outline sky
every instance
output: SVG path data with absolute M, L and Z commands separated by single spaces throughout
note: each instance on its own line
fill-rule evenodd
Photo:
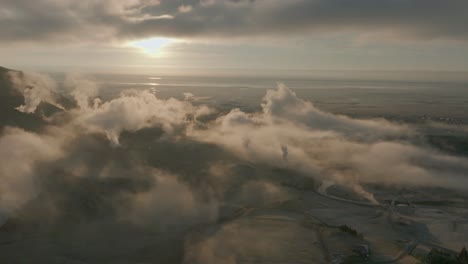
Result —
M 464 0 L 240 0 L 37 0 L 1 0 L 0 11 L 0 54 L 2 66 L 35 71 L 77 71 L 138 73 L 193 74 L 224 74 L 228 73 L 273 74 L 284 72 L 307 74 L 312 71 L 410 71 L 455 72 L 464 76 L 468 67 L 468 2 Z

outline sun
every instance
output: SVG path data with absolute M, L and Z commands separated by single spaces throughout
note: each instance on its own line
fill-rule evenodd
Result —
M 174 42 L 174 39 L 154 37 L 156 38 L 141 39 L 143 40 L 134 41 L 129 43 L 130 46 L 135 47 L 141 49 L 144 53 L 153 57 L 157 57 L 162 55 L 162 52 L 163 48 Z

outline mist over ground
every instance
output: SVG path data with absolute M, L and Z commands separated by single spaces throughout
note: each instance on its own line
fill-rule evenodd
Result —
M 248 250 L 271 251 L 285 246 L 267 241 L 255 243 L 260 227 L 240 228 L 241 223 L 232 221 L 240 211 L 255 208 L 268 208 L 293 200 L 308 200 L 304 193 L 343 189 L 358 202 L 379 206 L 384 202 L 380 190 L 434 190 L 466 202 L 468 159 L 463 149 L 453 148 L 450 142 L 433 141 L 424 131 L 451 131 L 451 135 L 466 134 L 466 125 L 428 121 L 416 123 L 379 117 L 357 118 L 322 110 L 309 100 L 303 99 L 285 84 L 280 83 L 267 90 L 255 105 L 241 106 L 231 102 L 220 104 L 207 95 L 185 90 L 172 98 L 155 89 L 127 88 L 111 93 L 91 76 L 68 75 L 60 82 L 48 75 L 7 70 L 2 68 L 0 72 L 0 92 L 2 109 L 0 147 L 0 260 L 14 263 L 238 263 L 238 255 Z M 283 239 L 303 231 L 295 227 L 278 233 Z

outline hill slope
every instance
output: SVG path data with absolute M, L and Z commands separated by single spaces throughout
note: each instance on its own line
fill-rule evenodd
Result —
M 17 107 L 21 105 L 24 101 L 23 96 L 13 89 L 12 84 L 8 76 L 8 73 L 14 71 L 0 66 L 0 129 L 6 126 L 14 126 L 33 131 L 40 129 L 45 123 L 39 115 L 35 114 L 29 114 L 23 113 L 15 109 Z

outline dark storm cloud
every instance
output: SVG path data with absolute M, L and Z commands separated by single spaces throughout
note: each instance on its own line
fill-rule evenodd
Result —
M 398 38 L 429 39 L 468 39 L 468 31 L 465 26 L 468 22 L 468 2 L 461 0 L 449 0 L 445 1 L 433 0 L 359 0 L 355 1 L 343 0 L 294 0 L 290 1 L 268 0 L 187 0 L 183 1 L 155 0 L 146 0 L 98 1 L 94 0 L 76 1 L 40 0 L 36 1 L 18 0 L 3 0 L 0 9 L 0 39 L 4 42 L 48 40 L 52 39 L 85 41 L 133 39 L 154 36 L 183 37 L 241 37 L 263 35 L 279 35 L 317 32 L 321 33 L 340 32 L 344 31 L 362 33 L 383 33 Z

